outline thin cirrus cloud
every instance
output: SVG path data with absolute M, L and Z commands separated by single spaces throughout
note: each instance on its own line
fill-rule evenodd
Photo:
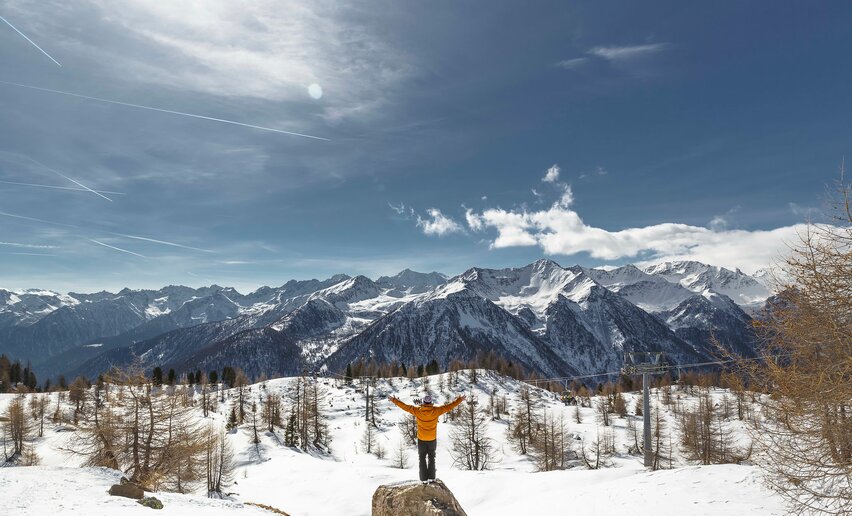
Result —
M 655 54 L 665 49 L 670 45 L 667 43 L 656 43 L 650 44 L 624 46 L 600 46 L 592 48 L 588 52 L 589 55 L 596 56 L 612 62 L 626 61 Z
M 385 102 L 385 92 L 392 90 L 394 85 L 416 73 L 410 59 L 362 20 L 364 7 L 325 0 L 305 2 L 297 0 L 260 0 L 248 3 L 237 3 L 227 0 L 207 0 L 203 2 L 169 2 L 92 0 L 93 15 L 85 21 L 94 25 L 90 31 L 68 31 L 67 27 L 79 27 L 81 22 L 75 10 L 52 9 L 49 17 L 37 9 L 20 10 L 20 18 L 38 27 L 42 35 L 57 34 L 73 43 L 77 57 L 97 66 L 108 63 L 101 72 L 123 78 L 130 77 L 150 84 L 232 98 L 251 98 L 269 101 L 315 102 L 326 119 L 347 118 L 375 110 Z M 118 39 L 120 44 L 103 45 L 103 33 Z M 129 47 L 134 49 L 132 53 L 120 51 Z
M 607 62 L 613 65 L 625 65 L 637 60 L 655 55 L 669 48 L 671 44 L 662 42 L 664 43 L 660 43 L 620 46 L 598 46 L 588 49 L 585 56 L 563 60 L 556 62 L 555 66 L 563 69 L 572 70 L 582 68 L 597 59 Z
M 52 257 L 57 256 L 56 254 L 44 253 L 21 252 L 11 252 L 7 253 L 4 253 L 9 255 L 30 256 L 35 256 Z
M 554 65 L 560 68 L 572 70 L 580 67 L 586 64 L 590 59 L 585 57 L 579 57 L 581 58 L 576 58 L 564 60 L 559 61 Z
M 584 179 L 596 176 L 604 176 L 608 175 L 608 171 L 604 168 L 598 165 L 593 171 L 581 173 L 578 177 L 580 179 Z
M 397 215 L 404 216 L 407 218 L 409 217 L 407 216 L 413 213 L 413 209 L 408 207 L 404 203 L 400 202 L 397 206 L 389 201 L 388 203 L 389 208 L 393 210 Z
M 150 106 L 84 95 L 60 90 L 4 81 L 0 81 L 0 84 L 54 94 L 74 97 L 97 102 L 110 104 L 180 116 L 239 126 L 258 130 L 274 132 L 311 139 L 325 141 L 331 141 L 327 138 L 247 123 L 232 120 Z M 93 193 L 111 202 L 111 199 L 84 185 L 75 180 L 47 167 L 46 167 L 60 176 Z
M 789 202 L 788 206 L 793 214 L 797 216 L 807 218 L 805 219 L 810 219 L 821 214 L 821 210 L 815 207 L 803 206 L 793 202 Z

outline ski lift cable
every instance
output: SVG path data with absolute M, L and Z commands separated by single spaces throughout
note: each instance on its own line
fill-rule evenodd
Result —
M 764 360 L 769 357 L 756 357 L 752 358 L 733 358 L 724 360 L 703 362 L 702 363 L 680 364 L 667 366 L 668 370 L 676 367 L 682 368 L 685 367 L 693 367 L 709 365 L 721 365 L 733 362 L 742 361 L 759 361 Z M 794 353 L 786 353 L 772 356 L 771 358 L 776 358 L 790 356 Z
M 573 376 L 561 377 L 555 378 L 537 379 L 525 380 L 526 383 L 537 384 L 541 383 L 560 382 L 575 380 L 592 378 L 596 377 L 605 376 L 616 374 L 620 374 L 622 372 L 620 370 L 618 371 L 605 372 L 587 375 Z
M 544 383 L 559 382 L 565 382 L 584 379 L 594 378 L 603 376 L 618 375 L 622 374 L 621 370 L 613 371 L 596 373 L 585 375 L 568 376 L 549 378 L 525 380 L 523 382 L 535 385 Z M 761 356 L 752 358 L 734 358 L 723 360 L 711 361 L 683 364 L 676 364 L 664 366 L 665 370 L 670 370 L 691 367 L 699 367 L 713 365 L 722 365 L 737 361 L 757 361 L 764 360 L 768 357 Z M 349 377 L 330 371 L 325 371 L 325 375 L 331 375 L 342 379 L 346 379 Z M 358 378 L 366 378 L 377 379 L 381 377 L 377 376 L 359 375 Z M 792 355 L 792 353 L 774 355 L 772 358 L 778 358 Z
M 536 384 L 556 382 L 561 382 L 605 376 L 621 374 L 621 370 L 617 371 L 613 371 L 591 374 L 587 375 L 571 376 L 526 380 L 525 383 Z M 757 357 L 753 358 L 734 358 L 722 360 L 683 364 L 675 364 L 663 367 L 668 370 L 690 367 L 696 367 L 712 365 L 722 365 L 737 361 L 757 361 L 764 360 L 768 357 Z M 786 356 L 790 356 L 792 353 L 774 355 L 774 358 Z

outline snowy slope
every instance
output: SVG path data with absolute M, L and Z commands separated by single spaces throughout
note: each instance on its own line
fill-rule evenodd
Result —
M 121 477 L 118 471 L 96 468 L 76 468 L 52 466 L 33 466 L 35 467 L 0 468 L 0 489 L 4 508 L 10 514 L 23 515 L 50 515 L 69 514 L 99 516 L 109 516 L 121 514 L 132 514 L 137 515 L 149 510 L 141 506 L 132 499 L 109 496 L 107 492 L 110 486 L 118 482 Z M 168 493 L 156 493 L 156 497 L 164 503 L 164 508 L 156 514 L 183 516 L 202 516 L 227 514 L 253 516 L 269 516 L 269 511 L 232 501 L 211 499 L 200 495 L 183 495 Z
M 549 305 L 561 295 L 570 298 L 580 297 L 594 282 L 584 275 L 579 268 L 563 268 L 553 260 L 539 260 L 525 267 L 505 269 L 489 269 L 473 268 L 459 276 L 450 280 L 444 291 L 449 293 L 464 288 L 492 301 L 512 313 L 516 313 L 523 308 L 528 308 L 539 317 L 543 315 Z M 435 292 L 439 297 L 443 292 L 439 289 Z
M 562 303 L 575 314 L 578 320 L 596 338 L 596 345 L 582 353 L 577 353 L 575 358 L 568 360 L 586 374 L 615 371 L 620 370 L 625 351 L 663 351 L 670 362 L 681 364 L 696 363 L 706 358 L 692 346 L 677 336 L 664 322 L 632 304 L 620 296 L 599 285 L 592 285 L 583 295 L 572 299 L 567 299 Z M 553 341 L 561 336 L 550 333 L 549 338 Z M 564 311 L 556 311 L 553 315 L 561 315 Z
M 79 303 L 77 299 L 68 295 L 63 295 L 56 292 L 32 289 L 11 291 L 0 289 L 0 328 L 21 325 L 25 326 L 34 322 L 46 315 L 64 306 L 73 306 Z
M 173 330 L 150 339 L 135 343 L 125 347 L 116 347 L 105 351 L 66 371 L 66 376 L 72 378 L 81 375 L 92 378 L 114 366 L 125 367 L 138 357 L 142 359 L 145 365 L 151 368 L 171 362 L 178 362 L 204 348 L 228 338 L 240 332 L 252 328 L 252 321 L 249 315 L 223 321 L 199 325 L 189 328 Z
M 549 375 L 561 374 L 565 371 L 571 373 L 577 371 L 556 356 L 539 337 L 530 330 L 525 322 L 502 309 L 489 300 L 481 297 L 468 290 L 461 290 L 442 297 L 413 301 L 374 323 L 365 330 L 342 344 L 322 365 L 330 371 L 342 371 L 347 364 L 359 360 L 375 360 L 380 363 L 426 364 L 433 359 L 446 368 L 453 359 L 467 361 L 473 359 L 477 354 L 492 351 L 530 370 Z
M 237 364 L 250 377 L 258 377 L 265 374 L 274 376 L 298 374 L 305 370 L 307 365 L 302 358 L 302 348 L 284 332 L 278 332 L 268 326 L 237 333 L 212 345 L 199 350 L 192 354 L 169 360 L 148 361 L 149 364 L 162 362 L 169 367 L 174 367 L 177 371 L 212 370 L 221 370 L 226 366 Z
M 393 394 L 409 402 L 429 385 L 441 404 L 462 393 L 478 397 L 484 407 L 490 395 L 506 396 L 510 413 L 519 405 L 521 383 L 480 370 L 477 384 L 471 384 L 469 372 L 460 372 L 454 388 L 449 374 L 415 379 L 381 379 L 377 381 L 378 441 L 389 452 L 384 460 L 365 452 L 359 443 L 364 429 L 364 396 L 360 386 L 321 377 L 324 393 L 323 402 L 332 436 L 331 454 L 307 453 L 281 445 L 281 431 L 262 433 L 260 446 L 251 445 L 251 427 L 246 424 L 226 436 L 236 452 L 235 484 L 228 488 L 234 499 L 225 501 L 207 499 L 200 493 L 185 495 L 154 493 L 164 502 L 166 514 L 262 514 L 255 508 L 244 506 L 245 501 L 265 504 L 298 516 L 369 515 L 372 494 L 379 485 L 417 478 L 415 447 L 408 446 L 409 468 L 394 469 L 391 457 L 402 435 L 396 426 L 403 414 L 384 397 Z M 696 515 L 781 515 L 786 513 L 777 495 L 765 488 L 760 471 L 754 466 L 697 466 L 689 463 L 674 446 L 674 469 L 647 473 L 641 466 L 641 457 L 626 453 L 633 438 L 626 425 L 636 401 L 635 393 L 627 393 L 629 412 L 627 418 L 613 417 L 612 431 L 617 449 L 611 467 L 592 471 L 578 465 L 568 470 L 537 473 L 530 457 L 519 454 L 506 440 L 507 416 L 488 422 L 488 436 L 494 441 L 498 456 L 490 471 L 464 471 L 453 466 L 449 436 L 454 424 L 444 420 L 438 427 L 437 474 L 452 490 L 468 514 L 494 516 L 524 514 L 574 514 L 658 516 L 660 511 Z M 0 468 L 0 489 L 5 507 L 17 515 L 74 514 L 98 516 L 105 515 L 143 514 L 145 510 L 131 501 L 109 497 L 105 491 L 119 476 L 110 470 L 74 468 L 80 460 L 64 452 L 69 427 L 47 423 L 45 436 L 35 441 L 43 466 Z M 574 407 L 563 406 L 552 394 L 532 389 L 542 409 L 564 419 L 575 446 L 601 432 L 591 408 L 580 408 L 582 423 L 574 421 Z M 272 392 L 287 394 L 294 380 L 285 378 L 251 386 L 251 396 L 264 396 Z M 205 420 L 198 412 L 197 417 L 205 424 L 221 425 L 236 395 L 227 391 L 218 411 Z M 679 430 L 673 413 L 661 403 L 659 393 L 653 391 L 651 401 L 660 410 L 677 444 Z M 749 439 L 741 423 L 735 419 L 725 422 L 745 445 Z M 686 407 L 696 400 L 685 391 L 674 392 Z M 710 392 L 718 403 L 731 394 L 715 388 Z M 0 395 L 1 412 L 14 395 Z
M 723 275 L 727 274 L 700 264 L 683 263 L 678 266 L 667 264 L 648 269 L 658 273 L 650 274 L 630 265 L 607 271 L 591 269 L 585 271 L 608 288 L 637 306 L 660 317 L 677 336 L 690 344 L 706 357 L 714 357 L 720 354 L 712 338 L 723 344 L 728 351 L 745 356 L 753 356 L 756 337 L 751 326 L 751 318 L 731 298 L 711 289 L 719 284 L 710 273 Z M 679 282 L 684 280 L 693 290 L 689 290 Z M 672 272 L 677 270 L 684 274 Z
M 709 292 L 690 297 L 671 310 L 659 314 L 679 337 L 695 346 L 708 356 L 719 356 L 723 354 L 716 348 L 718 342 L 728 352 L 747 357 L 756 356 L 756 349 L 758 338 L 752 326 L 752 319 L 739 306 L 726 296 Z

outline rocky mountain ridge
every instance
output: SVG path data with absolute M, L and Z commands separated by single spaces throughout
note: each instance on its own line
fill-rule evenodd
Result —
M 371 279 L 364 276 L 337 275 L 325 280 L 290 281 L 279 287 L 263 287 L 248 294 L 215 285 L 197 289 L 172 285 L 159 290 L 123 290 L 117 293 L 61 294 L 40 290 L 18 291 L 0 290 L 0 353 L 27 360 L 47 374 L 98 374 L 113 365 L 124 365 L 138 356 L 146 366 L 175 367 L 182 370 L 232 365 L 256 374 L 288 374 L 307 369 L 341 369 L 355 360 L 420 364 L 435 359 L 444 366 L 454 359 L 468 360 L 482 352 L 492 352 L 539 374 L 551 376 L 617 371 L 624 350 L 664 350 L 673 362 L 690 363 L 713 358 L 712 338 L 738 354 L 753 354 L 751 319 L 747 313 L 771 294 L 762 282 L 741 272 L 694 262 L 668 262 L 641 269 L 631 264 L 608 270 L 580 267 L 563 267 L 551 260 L 540 260 L 523 267 L 502 269 L 472 268 L 454 277 L 405 270 L 394 276 Z

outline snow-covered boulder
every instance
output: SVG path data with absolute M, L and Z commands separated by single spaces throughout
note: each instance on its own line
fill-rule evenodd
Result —
M 372 516 L 467 516 L 452 493 L 441 480 L 434 480 L 426 483 L 413 481 L 382 485 L 375 491 L 372 501 Z

